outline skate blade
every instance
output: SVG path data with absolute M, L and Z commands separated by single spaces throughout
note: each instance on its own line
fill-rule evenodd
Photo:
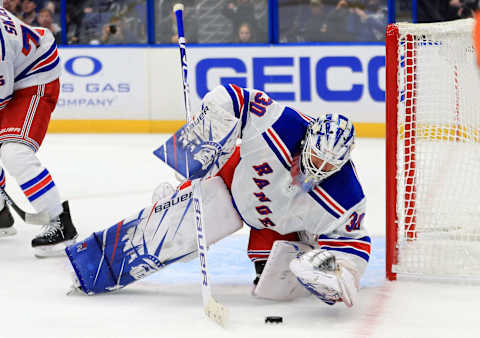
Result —
M 62 242 L 54 245 L 34 247 L 34 255 L 38 258 L 57 257 L 66 256 L 65 248 L 70 245 L 74 244 L 76 241 L 75 237 L 74 239 Z
M 15 235 L 17 232 L 15 228 L 14 227 L 10 227 L 8 228 L 4 228 L 0 229 L 0 237 L 6 237 Z

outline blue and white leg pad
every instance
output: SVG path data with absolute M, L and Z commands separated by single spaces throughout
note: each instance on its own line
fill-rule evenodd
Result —
M 147 276 L 174 262 L 189 260 L 197 256 L 196 232 L 194 228 L 194 215 L 191 186 L 180 191 L 175 192 L 173 196 L 164 198 L 130 217 L 125 219 L 105 230 L 96 232 L 84 240 L 66 248 L 66 252 L 75 272 L 81 290 L 87 294 L 94 294 L 106 292 L 121 288 Z M 241 228 L 242 224 L 241 220 L 234 208 L 228 190 L 220 177 L 215 177 L 201 182 L 203 193 L 203 205 L 207 243 L 212 244 Z

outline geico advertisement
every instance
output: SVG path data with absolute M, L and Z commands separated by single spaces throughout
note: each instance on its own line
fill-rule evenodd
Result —
M 192 100 L 194 107 L 198 107 L 202 96 L 219 84 L 234 83 L 240 86 L 254 88 L 266 91 L 272 98 L 285 104 L 293 106 L 305 112 L 318 113 L 330 111 L 345 112 L 357 122 L 384 122 L 385 84 L 385 53 L 383 45 L 345 46 L 317 46 L 233 47 L 187 47 L 187 53 Z
M 60 53 L 63 66 L 61 78 L 61 90 L 56 110 L 54 114 L 54 118 L 81 119 L 148 119 L 148 114 L 146 107 L 147 94 L 145 49 L 131 49 L 117 48 L 61 48 Z

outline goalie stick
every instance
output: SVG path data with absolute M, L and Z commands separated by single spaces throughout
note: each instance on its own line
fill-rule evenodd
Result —
M 21 209 L 13 200 L 3 188 L 0 188 L 0 193 L 3 198 L 8 205 L 12 207 L 25 223 L 39 225 L 44 225 L 50 223 L 50 218 L 47 212 L 34 213 L 28 213 Z
M 226 308 L 215 300 L 211 293 L 208 274 L 207 249 L 206 233 L 205 232 L 202 202 L 202 196 L 201 187 L 199 183 L 200 179 L 192 180 L 193 202 L 195 217 L 195 230 L 197 233 L 197 241 L 202 277 L 202 298 L 205 315 L 219 324 L 223 327 L 226 323 L 228 313 Z M 182 70 L 182 74 L 184 98 L 184 103 L 187 122 L 191 120 L 191 110 L 189 94 L 189 87 L 187 79 L 188 70 L 186 54 L 186 50 L 183 21 L 183 14 L 184 8 L 183 4 L 176 3 L 173 8 L 176 17 L 178 36 L 178 42 L 180 53 L 180 58 Z

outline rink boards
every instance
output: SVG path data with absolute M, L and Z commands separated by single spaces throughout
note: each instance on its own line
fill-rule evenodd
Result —
M 190 45 L 187 50 L 192 107 L 197 110 L 204 94 L 219 84 L 234 83 L 240 86 L 265 90 L 273 99 L 311 114 L 335 111 L 347 114 L 354 120 L 360 137 L 384 137 L 385 85 L 385 53 L 383 44 L 349 44 L 296 45 L 276 46 L 267 45 L 198 47 Z M 60 50 L 63 63 L 62 84 L 60 97 L 50 130 L 50 132 L 172 132 L 182 125 L 184 117 L 183 108 L 183 95 L 177 47 L 142 48 L 96 47 L 92 48 L 64 48 Z

